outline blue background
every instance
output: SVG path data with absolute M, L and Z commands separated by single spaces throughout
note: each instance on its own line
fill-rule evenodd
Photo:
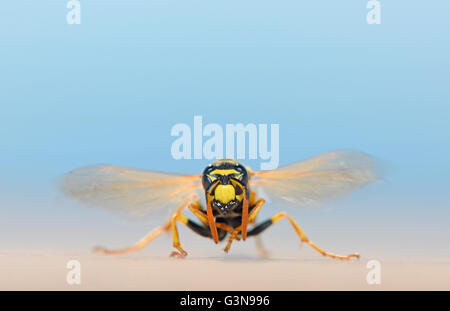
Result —
M 386 182 L 362 190 L 330 211 L 306 212 L 304 223 L 323 239 L 332 239 L 326 226 L 340 227 L 344 239 L 365 239 L 369 253 L 375 245 L 389 251 L 410 254 L 433 252 L 439 256 L 449 256 L 444 245 L 449 243 L 450 103 L 449 75 L 450 69 L 449 13 L 450 1 L 382 1 L 382 25 L 367 25 L 366 1 L 126 1 L 81 1 L 82 25 L 67 25 L 66 1 L 5 1 L 0 7 L 0 193 L 1 197 L 0 226 L 3 247 L 47 247 L 80 243 L 80 226 L 87 240 L 79 245 L 84 248 L 98 241 L 111 241 L 110 234 L 126 226 L 117 243 L 128 243 L 140 235 L 142 228 L 114 222 L 107 214 L 73 205 L 58 196 L 54 180 L 71 169 L 93 163 L 105 163 L 181 173 L 198 173 L 207 164 L 206 160 L 174 160 L 170 153 L 170 128 L 177 123 L 193 124 L 193 115 L 203 115 L 203 123 L 280 123 L 280 166 L 334 149 L 352 148 L 372 154 L 387 164 Z M 346 249 L 353 244 L 342 241 Z

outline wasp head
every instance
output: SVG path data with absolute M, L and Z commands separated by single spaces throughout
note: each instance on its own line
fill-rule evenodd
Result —
M 249 196 L 248 185 L 248 173 L 246 168 L 236 160 L 222 159 L 214 162 L 207 167 L 205 169 L 202 175 L 202 182 L 207 198 L 211 203 L 212 208 L 219 212 L 220 214 L 225 215 L 229 214 L 236 209 L 241 206 L 245 195 Z

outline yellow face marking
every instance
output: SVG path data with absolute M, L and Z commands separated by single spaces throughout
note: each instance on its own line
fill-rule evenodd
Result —
M 244 196 L 244 194 L 242 193 L 240 194 L 235 196 L 238 201 L 241 202 L 243 200 Z M 231 180 L 231 182 L 234 187 L 238 187 L 237 182 L 233 180 Z
M 228 185 L 218 185 L 215 190 L 215 199 L 219 201 L 224 204 L 228 203 L 236 197 L 235 190 L 235 188 L 230 184 Z
M 234 169 L 216 169 L 212 171 L 208 174 L 215 175 L 228 175 L 237 174 L 241 174 L 241 173 Z
M 217 179 L 217 178 L 208 174 L 207 176 L 208 176 L 212 183 L 213 182 Z
M 242 177 L 243 173 L 241 173 L 233 169 L 215 169 L 207 175 L 211 181 L 212 182 L 213 182 L 218 179 L 216 178 L 218 177 L 212 176 L 215 175 L 227 176 L 230 175 L 237 174 L 239 175 L 235 178 L 239 178 Z

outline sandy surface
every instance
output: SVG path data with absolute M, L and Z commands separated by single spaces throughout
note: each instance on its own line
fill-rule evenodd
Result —
M 412 263 L 385 261 L 381 262 L 381 285 L 369 285 L 365 279 L 369 270 L 366 266 L 368 260 L 341 262 L 319 257 L 317 259 L 285 258 L 260 259 L 256 257 L 230 256 L 213 258 L 209 257 L 192 257 L 181 260 L 150 256 L 146 254 L 137 254 L 118 256 L 107 256 L 87 253 L 70 255 L 51 251 L 41 252 L 14 251 L 0 253 L 0 290 L 435 290 L 450 290 L 450 264 L 443 262 L 420 262 Z M 74 259 L 81 263 L 81 285 L 68 285 L 65 279 L 69 270 L 66 266 L 68 261 Z
M 357 207 L 318 213 L 306 212 L 295 216 L 310 238 L 325 250 L 343 255 L 357 251 L 361 253 L 362 259 L 343 262 L 323 257 L 305 244 L 299 251 L 299 242 L 291 227 L 285 222 L 271 229 L 262 235 L 263 244 L 272 253 L 270 259 L 261 259 L 257 254 L 254 240 L 235 242 L 227 255 L 222 250 L 224 244 L 215 245 L 211 240 L 197 236 L 184 227 L 179 228 L 181 240 L 189 254 L 185 260 L 171 259 L 167 256 L 172 250 L 172 240 L 168 233 L 153 242 L 140 252 L 121 256 L 108 256 L 90 253 L 95 244 L 113 248 L 131 245 L 156 225 L 147 223 L 115 222 L 113 216 L 91 210 L 79 215 L 79 208 L 74 207 L 71 213 L 55 204 L 48 204 L 54 208 L 50 214 L 14 218 L 9 214 L 4 215 L 0 233 L 4 238 L 0 247 L 0 290 L 338 290 L 450 290 L 450 262 L 448 224 L 447 218 L 430 213 L 423 217 L 413 213 L 393 212 L 389 215 L 364 211 Z M 381 264 L 381 285 L 369 285 L 365 279 L 370 270 L 366 266 L 369 260 L 378 260 Z M 69 271 L 66 264 L 71 260 L 78 260 L 81 266 L 81 285 L 67 285 L 66 278 Z

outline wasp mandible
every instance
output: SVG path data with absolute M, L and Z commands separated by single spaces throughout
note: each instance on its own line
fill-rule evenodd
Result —
M 224 251 L 229 251 L 233 241 L 245 240 L 249 237 L 256 236 L 282 219 L 286 218 L 299 238 L 301 243 L 305 243 L 324 256 L 344 260 L 354 257 L 359 258 L 359 254 L 339 255 L 325 251 L 310 240 L 295 220 L 285 212 L 281 211 L 265 221 L 257 223 L 256 218 L 265 203 L 265 199 L 257 195 L 256 189 L 260 189 L 271 197 L 283 199 L 296 207 L 343 195 L 378 179 L 375 172 L 372 158 L 363 153 L 355 151 L 333 151 L 270 171 L 252 171 L 234 159 L 221 159 L 215 161 L 205 168 L 201 175 L 182 175 L 135 169 L 108 165 L 88 166 L 71 171 L 65 176 L 62 186 L 66 194 L 84 203 L 109 209 L 120 209 L 136 215 L 146 215 L 158 209 L 171 209 L 171 215 L 165 224 L 151 231 L 134 245 L 122 249 L 112 250 L 100 247 L 94 250 L 107 254 L 122 254 L 140 250 L 164 232 L 171 232 L 175 250 L 170 255 L 182 258 L 188 254 L 181 246 L 177 225 L 182 224 L 201 236 L 212 239 L 216 244 L 228 238 Z M 195 193 L 199 189 L 204 191 L 206 205 L 202 206 L 199 196 Z M 183 215 L 187 209 L 199 220 L 194 221 Z

